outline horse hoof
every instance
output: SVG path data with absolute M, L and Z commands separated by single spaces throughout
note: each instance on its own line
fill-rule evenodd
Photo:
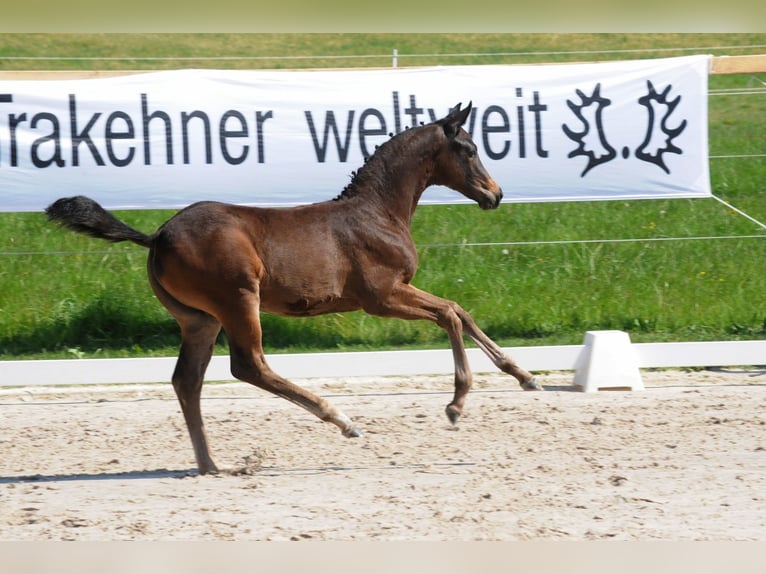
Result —
M 355 427 L 349 427 L 342 431 L 343 436 L 349 438 L 358 438 L 364 436 L 361 430 Z
M 522 388 L 527 391 L 542 391 L 544 390 L 541 384 L 538 383 L 534 377 L 533 378 L 521 384 Z
M 446 407 L 445 411 L 448 418 L 451 424 L 455 425 L 461 415 L 461 411 L 454 405 L 451 404 Z

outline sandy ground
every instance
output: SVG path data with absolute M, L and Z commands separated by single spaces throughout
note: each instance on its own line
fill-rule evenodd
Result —
M 460 425 L 451 428 L 442 412 L 451 395 L 450 377 L 314 380 L 299 382 L 329 399 L 358 422 L 366 435 L 350 440 L 296 406 L 243 383 L 206 384 L 202 405 L 214 459 L 228 471 L 216 476 L 197 476 L 191 445 L 171 386 L 166 385 L 0 388 L 0 541 L 238 540 L 243 541 L 298 540 L 576 541 L 597 540 L 766 540 L 766 370 L 697 371 L 642 372 L 646 391 L 582 393 L 571 387 L 572 372 L 543 375 L 544 393 L 523 392 L 504 374 L 478 375 Z

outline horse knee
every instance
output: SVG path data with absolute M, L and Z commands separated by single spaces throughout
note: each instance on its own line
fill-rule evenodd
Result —
M 449 332 L 462 333 L 462 325 L 461 312 L 462 310 L 458 304 L 450 301 L 443 309 L 439 310 L 437 318 L 437 324 L 441 327 Z
M 230 370 L 233 377 L 239 380 L 247 382 L 252 382 L 259 377 L 259 371 L 252 362 L 237 360 L 232 356 L 230 363 Z
M 265 361 L 253 356 L 251 353 L 243 352 L 232 349 L 230 353 L 230 369 L 232 376 L 239 380 L 253 384 L 257 384 L 263 377 L 263 373 L 265 369 Z

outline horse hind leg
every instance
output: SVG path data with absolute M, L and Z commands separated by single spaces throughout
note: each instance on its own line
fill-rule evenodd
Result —
M 181 324 L 182 340 L 181 347 L 172 379 L 172 383 L 182 410 L 192 444 L 200 474 L 217 473 L 218 469 L 209 452 L 209 448 L 201 412 L 201 393 L 205 372 L 210 361 L 216 338 L 221 328 L 220 323 L 211 316 L 200 313 L 198 320 L 192 323 Z
M 335 407 L 328 401 L 278 375 L 269 367 L 261 353 L 231 344 L 231 367 L 232 375 L 238 379 L 249 383 L 283 398 L 303 408 L 325 422 L 329 422 L 337 426 L 345 437 L 350 438 L 362 436 L 362 432 L 349 417 Z
M 202 311 L 188 307 L 179 302 L 163 288 L 150 270 L 149 277 L 150 283 L 157 297 L 174 317 L 180 326 L 182 342 L 175 368 L 172 377 L 172 383 L 183 413 L 200 474 L 217 473 L 218 469 L 209 452 L 208 444 L 201 413 L 200 399 L 205 372 L 212 356 L 215 341 L 221 329 L 221 324 L 212 316 Z
M 277 395 L 303 408 L 313 414 L 322 421 L 329 422 L 336 425 L 345 437 L 358 437 L 363 435 L 350 418 L 327 401 L 305 389 L 283 378 L 271 370 L 261 352 L 239 346 L 235 343 L 231 343 L 231 368 L 233 376 L 239 379 Z
M 358 437 L 362 434 L 349 417 L 335 407 L 328 401 L 276 374 L 268 365 L 262 350 L 262 333 L 259 316 L 259 299 L 257 293 L 250 292 L 236 307 L 232 307 L 222 315 L 224 328 L 230 345 L 231 371 L 234 377 L 270 392 L 304 408 L 321 420 L 336 425 L 345 437 Z

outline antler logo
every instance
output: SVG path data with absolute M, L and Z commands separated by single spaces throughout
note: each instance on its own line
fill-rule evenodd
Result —
M 579 132 L 565 124 L 561 128 L 570 139 L 579 145 L 568 154 L 569 158 L 584 156 L 588 161 L 581 174 L 582 178 L 592 169 L 614 159 L 617 155 L 615 148 L 607 141 L 604 125 L 604 109 L 611 104 L 612 100 L 601 95 L 601 84 L 597 83 L 590 97 L 579 89 L 575 90 L 580 99 L 579 103 L 568 99 L 566 103 L 584 127 Z M 681 95 L 668 101 L 668 95 L 673 85 L 667 85 L 662 92 L 657 92 L 651 81 L 647 81 L 647 94 L 638 98 L 638 103 L 646 108 L 648 115 L 647 126 L 643 141 L 635 150 L 635 157 L 640 160 L 654 164 L 670 175 L 670 170 L 666 164 L 663 156 L 667 153 L 682 154 L 682 150 L 672 142 L 686 129 L 687 123 L 685 119 L 676 127 L 668 127 L 669 119 L 681 101 Z M 621 152 L 622 157 L 627 160 L 631 154 L 628 146 L 623 146 Z
M 673 86 L 668 85 L 661 93 L 657 93 L 651 81 L 647 81 L 648 91 L 647 95 L 641 97 L 637 102 L 647 108 L 648 114 L 648 121 L 647 130 L 644 141 L 636 150 L 635 154 L 638 159 L 655 164 L 670 175 L 670 171 L 663 159 L 663 153 L 670 153 L 681 154 L 682 150 L 673 144 L 672 140 L 680 135 L 688 124 L 685 118 L 677 128 L 668 128 L 667 123 L 668 119 L 682 99 L 680 95 L 669 102 L 666 97 Z M 654 153 L 646 152 L 651 146 L 655 149 Z M 661 113 L 664 106 L 664 115 Z M 660 123 L 656 127 L 655 122 Z
M 578 88 L 576 92 L 582 101 L 579 105 L 567 99 L 567 104 L 583 125 L 584 129 L 578 133 L 565 124 L 561 127 L 570 139 L 579 143 L 578 148 L 569 153 L 568 157 L 584 156 L 588 158 L 588 163 L 581 174 L 582 178 L 594 167 L 612 160 L 616 156 L 616 152 L 606 139 L 603 127 L 603 109 L 611 104 L 611 100 L 600 95 L 601 84 L 599 82 L 594 89 L 591 96 L 587 96 Z M 595 127 L 597 141 L 591 133 L 591 127 Z

